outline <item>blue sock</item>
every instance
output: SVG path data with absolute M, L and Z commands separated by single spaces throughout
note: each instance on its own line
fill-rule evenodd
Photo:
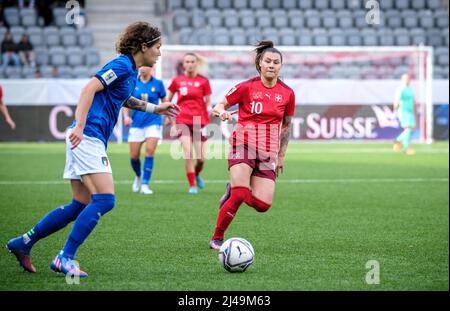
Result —
M 140 159 L 135 159 L 137 160 L 131 159 L 130 160 L 130 161 L 132 168 L 138 178 L 139 177 L 141 176 L 141 164 Z
M 154 162 L 154 158 L 152 157 L 145 157 L 144 166 L 143 179 L 142 184 L 148 184 L 151 178 Z
M 26 233 L 30 239 L 27 245 L 32 246 L 39 240 L 46 237 L 51 234 L 63 228 L 76 219 L 86 206 L 86 205 L 74 199 L 73 198 L 72 202 L 64 206 L 59 207 L 55 209 L 50 212 L 35 225 L 31 230 Z
M 115 198 L 114 194 L 95 194 L 91 196 L 92 200 L 90 204 L 86 206 L 82 213 L 78 216 L 63 250 L 63 256 L 68 258 L 73 259 L 78 248 L 85 240 L 96 226 L 100 217 L 104 215 L 114 207 L 115 203 Z
M 403 139 L 403 145 L 404 149 L 410 148 L 409 147 L 411 140 L 412 130 L 410 128 L 406 128 L 404 132 L 405 133 Z

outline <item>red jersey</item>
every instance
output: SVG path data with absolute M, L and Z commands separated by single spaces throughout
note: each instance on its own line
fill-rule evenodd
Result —
M 286 116 L 293 116 L 295 112 L 295 95 L 293 90 L 280 80 L 278 80 L 275 86 L 271 88 L 264 87 L 260 77 L 256 77 L 239 84 L 231 89 L 225 97 L 230 105 L 239 104 L 239 114 L 238 125 L 232 136 L 232 146 L 243 144 L 253 147 L 260 152 L 265 151 L 273 153 L 278 153 L 279 149 L 279 143 L 282 120 Z
M 206 103 L 204 100 L 204 96 L 208 96 L 212 93 L 209 81 L 206 77 L 199 75 L 193 78 L 187 77 L 184 73 L 174 79 L 168 89 L 174 94 L 177 93 L 178 98 L 177 103 L 181 110 L 179 114 L 176 118 L 176 124 L 185 124 L 192 125 L 194 116 L 201 117 L 201 126 L 208 124 L 210 122 Z
M 2 100 L 3 92 L 1 85 L 0 88 L 0 102 Z

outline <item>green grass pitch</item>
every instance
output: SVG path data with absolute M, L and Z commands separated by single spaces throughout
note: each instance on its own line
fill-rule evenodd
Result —
M 0 290 L 384 290 L 448 290 L 449 240 L 448 143 L 418 145 L 415 157 L 393 153 L 388 143 L 292 143 L 288 150 L 285 173 L 278 180 L 274 204 L 268 213 L 259 214 L 246 205 L 242 205 L 226 236 L 238 236 L 249 240 L 256 250 L 255 264 L 243 274 L 229 274 L 219 264 L 216 252 L 207 248 L 218 211 L 218 200 L 223 193 L 227 172 L 225 160 L 213 159 L 206 163 L 204 175 L 208 186 L 196 196 L 188 196 L 183 161 L 170 158 L 170 144 L 162 144 L 157 151 L 152 187 L 155 193 L 151 197 L 131 193 L 132 174 L 129 164 L 128 145 L 111 144 L 108 151 L 115 178 L 117 203 L 115 209 L 104 217 L 79 251 L 76 258 L 91 277 L 81 280 L 80 285 L 68 285 L 63 277 L 49 270 L 49 263 L 62 247 L 71 229 L 71 225 L 36 244 L 32 254 L 37 274 L 23 273 L 15 259 L 5 250 L 0 252 Z M 50 210 L 71 200 L 68 183 L 61 180 L 65 157 L 65 146 L 61 144 L 31 144 L 0 144 L 0 241 L 4 246 L 9 239 L 27 231 Z M 380 269 L 380 284 L 366 285 L 366 262 L 377 259 Z

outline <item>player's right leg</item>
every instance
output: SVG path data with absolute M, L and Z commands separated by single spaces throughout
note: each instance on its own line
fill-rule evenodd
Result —
M 189 194 L 197 194 L 198 192 L 196 183 L 195 172 L 195 167 L 193 159 L 193 146 L 192 139 L 190 134 L 188 135 L 183 132 L 179 139 L 182 146 L 185 162 L 186 175 L 189 185 Z
M 210 243 L 210 248 L 218 250 L 223 242 L 225 233 L 235 216 L 240 206 L 250 194 L 250 181 L 253 169 L 248 163 L 238 163 L 230 167 L 230 182 L 231 188 L 229 197 L 222 206 L 217 217 L 215 230 Z
M 142 182 L 142 176 L 141 178 L 142 172 L 141 168 L 140 153 L 141 147 L 145 139 L 144 133 L 143 129 L 137 128 L 130 128 L 128 140 L 129 144 L 130 152 L 130 164 L 132 169 L 135 174 L 135 178 L 132 187 L 132 192 L 139 192 Z

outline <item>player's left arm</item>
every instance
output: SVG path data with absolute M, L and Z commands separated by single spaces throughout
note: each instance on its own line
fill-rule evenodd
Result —
M 179 113 L 180 109 L 177 104 L 169 102 L 162 102 L 161 104 L 157 105 L 141 100 L 131 96 L 123 105 L 123 107 L 139 111 L 157 114 L 166 115 L 173 117 Z
M 285 156 L 287 149 L 291 132 L 291 128 L 292 116 L 289 116 L 285 115 L 281 126 L 280 141 L 280 150 L 278 156 L 278 160 L 276 170 L 277 177 L 280 172 L 283 173 L 284 169 L 284 162 Z
M 209 95 L 205 96 L 204 97 L 204 101 L 206 105 L 207 111 L 210 115 L 211 114 L 213 110 L 211 100 L 211 96 Z

